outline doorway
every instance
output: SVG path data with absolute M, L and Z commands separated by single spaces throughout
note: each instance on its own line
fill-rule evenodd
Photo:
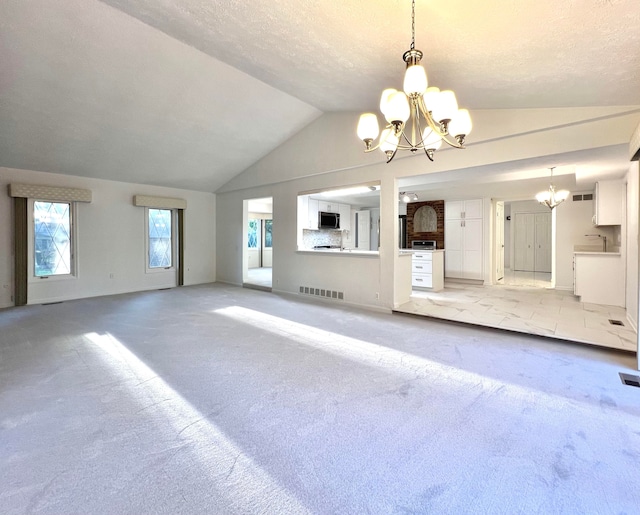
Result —
M 243 287 L 272 291 L 273 240 L 273 202 L 272 197 L 244 201 L 246 226 L 246 234 L 243 238 L 244 243 L 243 256 Z
M 495 238 L 496 274 L 496 283 L 504 285 L 543 288 L 553 288 L 553 227 L 554 219 L 552 213 L 544 206 L 535 201 L 505 201 L 496 203 Z M 500 211 L 502 215 L 499 221 Z

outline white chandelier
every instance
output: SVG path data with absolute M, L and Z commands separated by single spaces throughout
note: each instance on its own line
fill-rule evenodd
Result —
M 410 49 L 403 54 L 403 59 L 406 63 L 403 91 L 398 91 L 392 88 L 383 90 L 379 106 L 387 122 L 377 145 L 373 146 L 373 142 L 380 132 L 377 118 L 374 113 L 364 113 L 360 117 L 357 129 L 358 136 L 365 144 L 365 153 L 379 148 L 387 155 L 387 163 L 392 160 L 398 149 L 409 150 L 413 153 L 423 149 L 432 162 L 434 153 L 444 142 L 455 148 L 464 148 L 464 142 L 472 127 L 471 119 L 467 109 L 459 109 L 454 92 L 450 90 L 441 91 L 436 87 L 428 87 L 426 72 L 420 62 L 424 54 L 415 48 L 415 0 L 412 0 L 412 35 Z
M 536 200 L 542 204 L 544 204 L 552 210 L 559 204 L 567 199 L 569 195 L 569 191 L 565 190 L 556 191 L 553 182 L 553 171 L 555 167 L 550 167 L 551 175 L 551 180 L 550 185 L 548 190 L 543 191 L 539 192 L 536 196 Z

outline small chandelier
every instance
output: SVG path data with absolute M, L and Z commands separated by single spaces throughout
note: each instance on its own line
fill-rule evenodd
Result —
M 414 202 L 418 200 L 418 195 L 414 192 L 400 192 L 399 195 L 399 199 L 400 201 L 405 203 Z
M 436 87 L 428 87 L 426 72 L 420 62 L 424 54 L 415 48 L 415 0 L 412 0 L 412 33 L 410 49 L 402 55 L 406 65 L 403 92 L 392 88 L 383 90 L 379 107 L 387 122 L 377 145 L 372 146 L 380 131 L 377 118 L 374 113 L 364 113 L 360 117 L 357 129 L 358 136 L 365 143 L 365 152 L 371 152 L 378 148 L 386 154 L 387 163 L 392 160 L 398 149 L 409 150 L 413 153 L 423 149 L 432 162 L 434 153 L 444 142 L 455 148 L 464 148 L 464 142 L 472 127 L 471 119 L 467 109 L 459 109 L 454 92 L 449 90 L 441 91 Z
M 551 180 L 550 185 L 548 190 L 543 191 L 539 192 L 536 196 L 536 200 L 542 204 L 544 204 L 552 210 L 559 204 L 566 200 L 569 195 L 569 191 L 565 190 L 556 191 L 553 182 L 553 171 L 555 167 L 550 167 L 551 176 Z

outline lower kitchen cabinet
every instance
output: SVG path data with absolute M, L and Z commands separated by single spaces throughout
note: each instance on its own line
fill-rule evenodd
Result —
M 580 297 L 581 302 L 625 307 L 625 274 L 624 263 L 619 253 L 591 252 L 575 252 L 574 257 L 574 294 Z
M 412 254 L 412 287 L 417 288 L 428 288 L 434 291 L 441 291 L 444 287 L 444 250 L 438 250 L 434 251 L 417 251 Z
M 446 277 L 481 280 L 483 276 L 483 219 L 471 219 L 461 220 L 445 220 Z

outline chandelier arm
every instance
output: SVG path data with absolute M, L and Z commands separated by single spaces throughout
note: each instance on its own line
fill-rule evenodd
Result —
M 430 112 L 428 111 L 424 102 L 424 98 L 420 97 L 418 100 L 418 104 L 422 115 L 426 120 L 430 128 L 446 143 L 450 146 L 455 148 L 464 149 L 464 145 L 461 144 L 456 141 L 451 139 L 451 135 L 447 132 L 443 131 L 441 125 L 434 120 L 433 119 Z

